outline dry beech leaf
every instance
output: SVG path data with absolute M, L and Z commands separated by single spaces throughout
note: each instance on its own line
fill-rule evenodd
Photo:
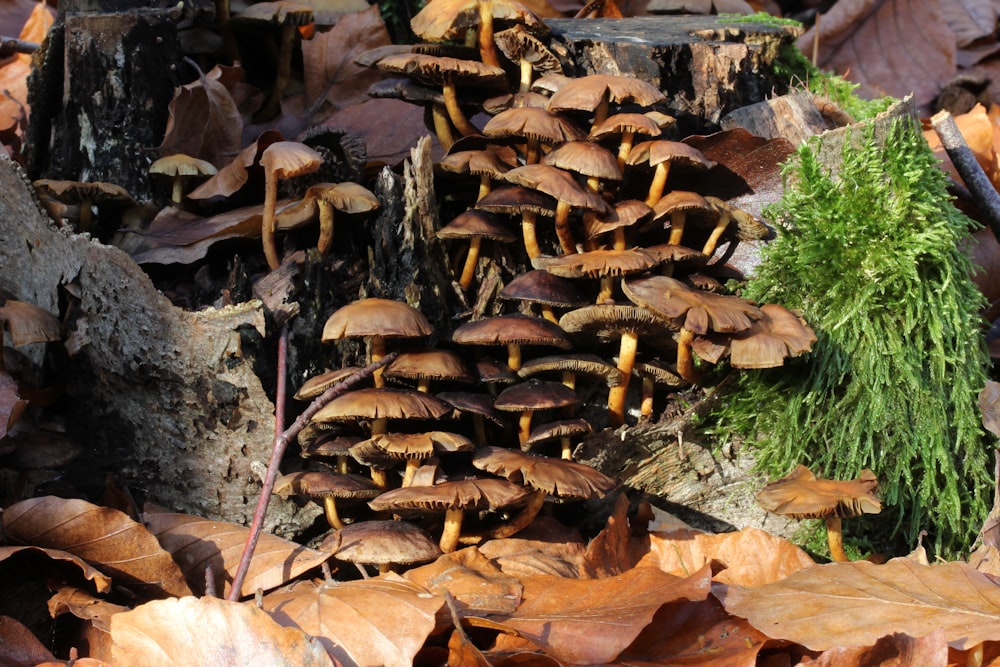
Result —
M 948 664 L 949 651 L 944 632 L 939 630 L 917 639 L 902 633 L 894 633 L 878 639 L 872 646 L 838 647 L 825 651 L 809 663 L 809 667 L 842 667 L 850 665 L 862 665 L 866 667 L 894 667 L 901 665 L 927 666 Z
M 59 340 L 61 336 L 61 329 L 59 320 L 46 310 L 32 304 L 12 299 L 8 299 L 0 308 L 0 334 L 5 328 L 10 336 L 12 344 L 16 347 L 37 343 Z
M 367 151 L 367 158 L 370 163 L 396 164 L 410 157 L 410 151 L 421 137 L 431 134 L 425 125 L 423 108 L 400 100 L 390 99 L 371 99 L 342 108 L 322 120 L 322 125 L 344 131 L 364 141 Z M 432 155 L 437 161 L 440 157 L 441 150 L 436 138 L 432 137 L 433 144 Z M 378 119 L 378 123 L 371 120 Z
M 98 593 L 105 593 L 111 589 L 111 578 L 90 565 L 81 558 L 71 553 L 57 549 L 46 548 L 34 546 L 0 546 L 0 563 L 16 554 L 39 554 L 54 561 L 71 563 L 80 569 L 82 575 L 89 581 L 93 582 L 95 589 Z
M 1000 588 L 994 580 L 964 563 L 952 562 L 924 566 L 905 558 L 895 558 L 880 566 L 865 561 L 819 565 L 802 570 L 781 581 L 752 589 L 730 586 L 723 599 L 727 611 L 748 620 L 771 637 L 789 640 L 820 652 L 839 646 L 870 646 L 883 636 L 898 631 L 918 638 L 941 628 L 951 648 L 964 650 L 980 642 L 1000 639 Z
M 711 665 L 730 667 L 755 667 L 759 653 L 771 640 L 744 620 L 730 616 L 713 596 L 705 600 L 696 602 L 683 601 L 666 604 L 657 611 L 652 621 L 619 657 L 616 664 L 625 665 L 697 665 L 704 667 Z
M 242 145 L 242 118 L 227 84 L 234 85 L 242 76 L 241 68 L 224 68 L 218 65 L 197 80 L 178 88 L 168 107 L 169 115 L 164 139 L 158 149 L 164 155 L 182 153 L 208 161 L 220 169 L 238 153 Z
M 954 117 L 959 130 L 979 164 L 995 186 L 1000 185 L 1000 175 L 997 168 L 997 157 L 994 147 L 994 125 L 983 105 L 977 104 L 971 111 Z M 946 170 L 956 182 L 963 181 L 951 162 L 936 131 L 928 129 L 923 131 L 925 139 L 941 163 L 941 167 Z
M 226 597 L 247 537 L 248 529 L 234 524 L 209 520 L 184 514 L 165 513 L 147 513 L 144 517 L 145 524 L 164 549 L 171 553 L 194 590 L 201 592 L 204 586 L 206 566 L 211 566 L 216 578 L 216 590 L 219 595 Z M 329 559 L 332 555 L 268 534 L 262 534 L 256 547 L 241 593 L 245 596 L 254 594 L 257 589 L 268 590 L 284 584 Z
M 959 47 L 969 46 L 978 40 L 994 36 L 997 17 L 997 12 L 991 0 L 940 0 L 940 6 L 942 15 L 956 38 L 956 42 Z
M 803 551 L 789 541 L 755 528 L 748 528 L 735 532 L 716 534 L 705 533 L 691 529 L 684 529 L 662 533 L 650 533 L 649 552 L 638 562 L 637 566 L 657 567 L 676 576 L 687 576 L 714 560 L 723 564 L 727 568 L 714 577 L 716 581 L 748 587 L 754 587 L 778 581 L 804 568 L 814 565 L 814 561 Z
M 711 582 L 711 572 L 708 566 L 686 579 L 671 576 L 655 568 L 639 567 L 616 576 L 599 579 L 576 580 L 544 576 L 523 578 L 524 600 L 515 613 L 505 616 L 493 616 L 489 618 L 513 629 L 525 638 L 543 648 L 547 654 L 563 662 L 577 664 L 600 664 L 612 661 L 636 638 L 662 605 L 677 600 L 699 601 L 707 598 Z
M 820 28 L 818 66 L 860 84 L 859 93 L 865 97 L 893 96 L 901 98 L 913 92 L 917 106 L 927 106 L 953 75 L 956 67 L 956 48 L 954 36 L 945 23 L 938 0 L 840 0 L 816 22 Z M 799 38 L 798 45 L 806 53 L 811 53 L 815 28 L 811 28 Z
M 23 543 L 66 551 L 79 557 L 146 597 L 162 597 L 170 595 L 187 595 L 191 593 L 178 566 L 146 528 L 120 511 L 98 506 L 82 500 L 46 496 L 20 501 L 3 512 L 3 527 L 7 538 Z
M 395 575 L 365 580 L 319 584 L 300 582 L 283 591 L 264 596 L 263 607 L 280 624 L 298 628 L 321 641 L 333 658 L 341 665 L 378 665 L 408 667 L 436 625 L 436 615 L 444 605 L 443 598 Z
M 249 169 L 259 165 L 259 161 L 264 150 L 273 143 L 283 140 L 283 135 L 275 130 L 267 130 L 259 135 L 255 141 L 231 156 L 223 164 L 217 165 L 219 171 L 186 195 L 190 199 L 209 199 L 213 197 L 228 197 L 240 190 L 248 181 L 250 177 Z
M 23 113 L 27 111 L 27 78 L 31 70 L 32 54 L 16 54 L 2 62 L 0 71 L 0 128 L 5 129 L 17 124 Z M 55 13 L 45 2 L 37 2 L 19 34 L 19 38 L 26 41 L 40 43 L 44 40 L 48 30 L 54 21 Z
M 627 515 L 629 506 L 628 498 L 623 493 L 617 497 L 615 506 L 604 527 L 587 546 L 584 558 L 584 570 L 590 577 L 605 577 L 619 574 L 634 567 L 636 561 L 629 548 L 632 535 Z
M 56 659 L 27 627 L 14 618 L 0 615 L 0 663 L 5 667 L 33 667 L 38 664 Z
M 432 592 L 445 590 L 454 598 L 458 611 L 464 615 L 504 614 L 513 612 L 521 602 L 522 586 L 518 580 L 504 573 L 475 547 L 469 547 L 440 557 L 432 563 L 409 570 L 402 576 L 406 579 Z
M 77 618 L 89 621 L 96 627 L 106 632 L 110 630 L 110 618 L 113 614 L 129 611 L 128 607 L 118 605 L 96 597 L 86 591 L 76 588 L 64 586 L 58 588 L 53 596 L 48 599 L 48 611 L 53 618 L 66 613 L 71 614 Z
M 513 537 L 489 540 L 478 546 L 480 553 L 495 564 L 506 574 L 515 578 L 544 574 L 574 578 L 580 578 L 582 570 L 582 562 L 585 546 L 577 529 L 566 525 L 549 516 L 539 516 L 526 528 Z
M 334 27 L 326 33 L 319 33 L 311 40 L 302 42 L 304 73 L 307 102 L 312 105 L 321 97 L 325 97 L 335 109 L 366 101 L 368 88 L 384 76 L 378 69 L 359 66 L 354 61 L 357 56 L 368 50 L 391 43 L 391 39 L 381 17 L 378 6 L 373 5 L 366 10 L 342 16 Z
M 0 438 L 4 437 L 8 431 L 23 413 L 27 406 L 28 402 L 19 396 L 17 382 L 5 372 L 0 369 Z
M 238 665 L 242 667 L 333 667 L 334 663 L 320 642 L 297 629 L 281 626 L 265 612 L 250 604 L 227 601 L 210 597 L 199 598 L 185 597 L 145 603 L 131 611 L 115 615 L 111 618 L 112 664 L 133 667 L 188 667 L 192 665 Z

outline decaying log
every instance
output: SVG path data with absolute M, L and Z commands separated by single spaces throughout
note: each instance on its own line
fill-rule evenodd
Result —
M 0 242 L 0 288 L 59 317 L 68 310 L 74 313 L 67 326 L 69 366 L 63 379 L 67 382 L 68 433 L 84 445 L 90 460 L 73 464 L 82 477 L 71 480 L 90 492 L 100 489 L 106 472 L 112 472 L 140 498 L 209 518 L 242 523 L 249 519 L 259 488 L 258 468 L 262 470 L 268 460 L 274 427 L 273 406 L 254 371 L 255 342 L 265 332 L 261 302 L 253 301 L 227 308 L 188 312 L 171 305 L 143 272 L 125 253 L 56 227 L 40 209 L 21 170 L 6 157 L 0 158 L 0 202 L 5 232 Z M 310 524 L 320 510 L 313 505 L 300 512 L 293 503 L 275 498 L 268 516 L 268 529 L 282 533 Z M 74 298 L 64 289 L 72 283 Z
M 746 22 L 732 22 L 716 16 L 648 16 L 635 18 L 582 20 L 553 19 L 546 22 L 552 29 L 553 50 L 569 65 L 572 76 L 594 73 L 623 74 L 648 81 L 666 93 L 668 111 L 678 118 L 678 129 L 684 134 L 717 131 L 721 117 L 737 108 L 762 101 L 769 96 L 785 92 L 789 83 L 776 75 L 773 66 L 782 47 L 793 43 L 797 32 L 794 27 Z

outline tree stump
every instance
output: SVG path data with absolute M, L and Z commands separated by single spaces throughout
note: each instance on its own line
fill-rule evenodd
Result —
M 793 45 L 799 29 L 790 26 L 748 22 L 736 22 L 715 16 L 649 16 L 623 19 L 596 19 L 590 20 L 554 19 L 546 21 L 552 30 L 552 49 L 566 62 L 571 75 L 599 73 L 626 75 L 646 80 L 665 92 L 669 111 L 678 119 L 678 129 L 684 134 L 718 131 L 721 117 L 737 108 L 763 101 L 768 96 L 785 92 L 789 83 L 775 73 L 774 65 L 783 47 Z

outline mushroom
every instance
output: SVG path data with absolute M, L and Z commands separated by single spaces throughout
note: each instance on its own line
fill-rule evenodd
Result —
M 705 198 L 719 213 L 718 220 L 702 249 L 702 253 L 708 256 L 713 254 L 719 242 L 725 235 L 740 241 L 759 240 L 767 237 L 770 232 L 767 226 L 755 219 L 747 212 L 732 206 L 725 201 L 716 197 L 709 196 Z M 731 234 L 725 234 L 734 227 L 733 222 L 735 222 L 735 232 Z
M 329 342 L 343 338 L 360 337 L 368 339 L 370 347 L 369 355 L 369 363 L 373 363 L 382 359 L 385 354 L 385 338 L 415 338 L 431 335 L 433 329 L 426 317 L 418 310 L 405 303 L 386 299 L 368 298 L 356 301 L 342 307 L 333 313 L 325 323 L 322 335 L 322 342 Z M 373 375 L 375 386 L 380 387 L 384 386 L 383 375 L 384 369 L 380 368 Z
M 178 205 L 183 201 L 183 188 L 185 183 L 189 178 L 201 176 L 210 176 L 216 174 L 218 170 L 212 163 L 184 154 L 176 154 L 159 158 L 150 165 L 149 173 L 159 175 L 172 177 L 172 190 L 171 201 Z
M 515 25 L 514 27 L 495 33 L 494 40 L 497 47 L 509 60 L 517 64 L 520 72 L 518 92 L 523 93 L 529 92 L 534 73 L 562 73 L 562 65 L 556 56 L 547 48 L 543 42 L 533 35 L 522 25 Z
M 558 319 L 553 311 L 553 307 L 568 308 L 583 306 L 588 300 L 580 292 L 572 281 L 557 276 L 545 270 L 532 270 L 518 275 L 503 287 L 498 294 L 501 299 L 514 300 L 540 304 L 543 318 L 557 324 Z
M 439 543 L 441 550 L 446 553 L 453 552 L 459 543 L 465 511 L 494 510 L 523 503 L 531 492 L 522 486 L 500 479 L 470 479 L 443 482 L 434 486 L 414 486 L 396 489 L 386 492 L 369 502 L 369 506 L 376 511 L 416 510 L 445 512 L 445 523 Z
M 303 383 L 293 396 L 297 400 L 302 401 L 313 400 L 322 394 L 328 389 L 362 369 L 359 367 L 348 366 L 340 369 L 330 370 L 310 378 Z
M 319 153 L 305 145 L 297 142 L 281 141 L 270 144 L 261 154 L 260 165 L 264 168 L 265 178 L 265 195 L 261 226 L 263 247 L 271 271 L 275 269 L 281 264 L 275 241 L 275 215 L 279 180 L 315 172 L 322 164 L 323 160 Z
M 645 114 L 631 113 L 619 113 L 608 117 L 602 122 L 593 125 L 588 136 L 591 141 L 598 141 L 610 137 L 619 137 L 617 160 L 619 167 L 623 169 L 628 155 L 631 150 L 636 135 L 659 137 L 664 129 L 652 118 Z
M 480 187 L 476 200 L 480 200 L 491 191 L 493 180 L 500 179 L 505 172 L 518 164 L 516 154 L 512 148 L 504 146 L 489 146 L 483 149 L 475 150 L 457 150 L 446 155 L 437 165 L 443 170 L 452 173 L 468 173 L 480 177 Z
M 386 455 L 391 458 L 405 461 L 405 469 L 402 483 L 403 487 L 411 486 L 416 471 L 425 460 L 439 453 L 471 451 L 474 447 L 472 441 L 460 434 L 443 431 L 429 431 L 422 433 L 387 433 L 375 435 L 367 441 Z
M 651 276 L 641 278 L 625 279 L 622 285 L 624 293 L 632 302 L 649 309 L 668 319 L 682 321 L 678 342 L 676 368 L 679 375 L 689 382 L 696 383 L 699 379 L 694 367 L 691 349 L 695 334 L 705 335 L 709 330 L 725 333 L 733 333 L 749 329 L 753 322 L 761 318 L 762 314 L 759 308 L 747 301 L 738 297 L 695 290 L 675 279 L 665 276 Z
M 663 194 L 671 168 L 675 162 L 694 169 L 705 170 L 713 168 L 716 163 L 705 157 L 700 151 L 684 143 L 664 140 L 653 140 L 637 143 L 631 150 L 626 160 L 628 166 L 647 164 L 655 169 L 645 202 L 654 208 Z
M 583 190 L 569 173 L 557 167 L 541 164 L 528 164 L 511 170 L 504 174 L 504 180 L 523 187 L 534 189 L 554 197 L 557 201 L 554 226 L 562 251 L 566 254 L 572 254 L 577 252 L 576 244 L 569 224 L 569 215 L 573 207 L 581 208 L 602 213 L 608 210 L 608 205 L 599 195 Z
M 865 514 L 878 514 L 881 510 L 881 502 L 874 494 L 877 487 L 877 479 L 871 470 L 863 469 L 857 479 L 842 481 L 817 479 L 814 473 L 800 464 L 788 475 L 765 486 L 756 496 L 757 503 L 767 511 L 797 519 L 824 518 L 827 531 L 828 543 L 832 560 L 845 563 L 849 559 L 843 547 L 842 528 L 842 519 L 855 517 Z
M 524 444 L 524 448 L 529 451 L 542 444 L 558 440 L 561 447 L 561 458 L 565 460 L 572 460 L 573 439 L 587 436 L 593 431 L 589 422 L 581 418 L 572 418 L 546 423 L 533 428 Z
M 785 358 L 799 356 L 809 351 L 817 338 L 811 327 L 800 317 L 788 309 L 778 304 L 765 304 L 760 307 L 762 317 L 753 323 L 750 328 L 733 336 L 730 345 L 731 363 L 734 368 L 770 368 L 782 366 Z
M 357 475 L 335 474 L 319 471 L 304 471 L 283 475 L 275 482 L 274 493 L 285 499 L 294 494 L 322 500 L 327 521 L 331 528 L 339 529 L 345 527 L 338 513 L 337 500 L 369 500 L 378 496 L 381 491 L 371 480 Z
M 376 196 L 364 186 L 349 181 L 335 184 L 325 183 L 312 186 L 307 191 L 306 196 L 315 197 L 319 210 L 320 232 L 316 247 L 322 257 L 326 255 L 332 243 L 334 232 L 334 209 L 349 214 L 367 213 L 379 208 L 380 204 Z
M 519 443 L 523 446 L 530 435 L 533 413 L 540 410 L 560 408 L 578 404 L 580 399 L 573 390 L 558 382 L 544 381 L 533 378 L 507 388 L 498 395 L 494 402 L 494 406 L 497 410 L 521 413 L 518 420 L 519 428 Z
M 525 154 L 525 162 L 529 165 L 539 162 L 541 145 L 555 145 L 570 141 L 583 140 L 584 134 L 570 120 L 545 108 L 531 107 L 516 107 L 500 112 L 486 123 L 482 132 L 485 136 L 497 139 L 505 139 L 518 138 L 526 141 Z
M 515 373 L 521 366 L 521 345 L 545 345 L 558 347 L 562 349 L 569 349 L 571 344 L 564 331 L 557 325 L 547 320 L 518 314 L 494 317 L 466 323 L 455 330 L 452 336 L 453 342 L 464 345 L 508 346 L 508 369 Z
M 93 222 L 93 207 L 109 204 L 130 205 L 136 203 L 125 189 L 115 184 L 103 182 L 83 182 L 64 180 L 39 179 L 33 182 L 41 200 L 51 199 L 62 203 L 79 206 L 78 232 L 90 232 Z
M 449 350 L 433 350 L 417 351 L 402 353 L 386 367 L 383 374 L 385 378 L 404 378 L 417 380 L 417 391 L 427 392 L 431 381 L 445 381 L 467 383 L 473 382 L 475 378 L 460 355 Z
M 603 181 L 622 181 L 623 173 L 614 155 L 606 149 L 598 144 L 587 141 L 568 141 L 556 147 L 541 159 L 540 163 L 557 167 L 583 176 L 586 180 L 586 191 L 596 194 L 600 194 Z
M 610 103 L 624 104 L 633 103 L 642 107 L 648 107 L 665 100 L 665 94 L 648 82 L 633 77 L 604 74 L 594 74 L 570 80 L 557 90 L 550 99 L 549 108 L 554 111 L 576 110 L 593 112 L 592 126 L 601 124 L 609 115 Z
M 476 207 L 483 210 L 510 215 L 519 214 L 522 218 L 521 226 L 525 250 L 529 258 L 541 256 L 541 250 L 537 240 L 536 225 L 538 216 L 555 217 L 557 204 L 554 198 L 537 191 L 517 186 L 510 186 L 497 189 L 484 196 L 476 203 Z
M 444 239 L 463 239 L 468 240 L 469 246 L 459 280 L 460 289 L 467 289 L 472 283 L 480 252 L 483 239 L 508 243 L 513 241 L 518 237 L 504 226 L 494 214 L 481 210 L 472 209 L 458 215 L 446 225 L 437 231 L 437 237 Z
M 442 554 L 439 547 L 421 528 L 410 522 L 386 520 L 359 521 L 343 527 L 325 538 L 318 547 L 321 551 L 330 552 L 338 560 L 359 564 L 377 565 L 380 573 L 392 571 L 395 566 L 407 566 L 434 560 Z
M 453 407 L 457 413 L 472 415 L 474 432 L 477 444 L 482 445 L 487 444 L 486 423 L 487 419 L 498 427 L 504 427 L 504 421 L 501 413 L 493 407 L 493 397 L 487 394 L 470 392 L 441 392 L 436 396 Z
M 615 203 L 613 208 L 603 215 L 588 215 L 584 217 L 587 250 L 596 250 L 600 246 L 594 241 L 597 237 L 609 233 L 613 233 L 613 240 L 612 247 L 617 250 L 624 250 L 627 246 L 627 232 L 643 223 L 653 215 L 654 211 L 642 201 L 636 200 L 624 200 Z
M 539 262 L 542 268 L 558 276 L 568 278 L 599 278 L 601 282 L 600 290 L 594 302 L 601 304 L 612 300 L 614 295 L 615 279 L 632 274 L 644 272 L 656 267 L 659 263 L 656 258 L 643 250 L 636 248 L 620 250 L 616 249 L 594 250 L 552 258 L 545 258 L 544 262 Z
M 665 366 L 661 363 L 654 360 L 635 364 L 633 372 L 642 378 L 642 400 L 640 410 L 641 418 L 649 418 L 653 415 L 655 392 L 655 386 L 658 384 L 676 388 L 686 386 L 687 382 L 672 369 Z

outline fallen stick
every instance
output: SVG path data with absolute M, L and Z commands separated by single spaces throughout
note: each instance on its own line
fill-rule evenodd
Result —
M 392 362 L 398 353 L 389 353 L 379 360 L 352 374 L 327 390 L 313 401 L 308 407 L 293 423 L 290 427 L 275 438 L 266 474 L 247 538 L 227 599 L 231 601 L 238 601 L 258 540 L 262 532 L 267 509 L 279 471 L 279 467 L 288 442 L 295 438 L 317 412 L 328 403 L 371 375 L 380 368 Z
M 961 133 L 951 114 L 945 109 L 931 117 L 931 124 L 957 171 L 973 196 L 976 204 L 982 212 L 988 225 L 996 238 L 1000 242 L 1000 195 L 976 159 Z

